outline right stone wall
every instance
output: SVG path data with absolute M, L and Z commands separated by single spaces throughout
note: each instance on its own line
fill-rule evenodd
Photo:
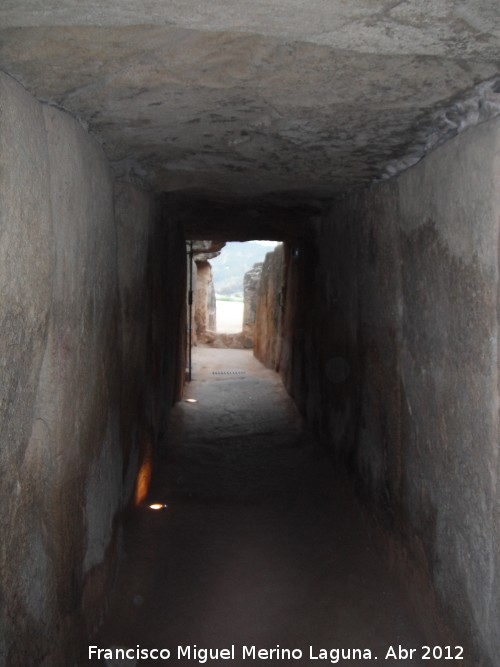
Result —
M 255 296 L 255 314 L 252 334 L 254 354 L 260 361 L 270 368 L 278 370 L 281 350 L 282 330 L 282 305 L 284 301 L 284 249 L 281 243 L 274 251 L 266 254 L 261 270 Z M 250 317 L 245 313 L 245 325 Z M 259 266 L 255 264 L 253 270 Z M 249 276 L 250 272 L 245 277 Z
M 418 566 L 432 586 L 438 603 L 469 648 L 467 664 L 496 665 L 500 650 L 500 503 L 498 417 L 498 250 L 500 215 L 500 119 L 466 131 L 432 153 L 400 177 L 347 197 L 333 206 L 308 239 L 303 240 L 287 268 L 287 299 L 280 366 L 285 383 L 321 440 L 330 447 L 335 460 L 354 475 L 360 493 L 386 533 Z

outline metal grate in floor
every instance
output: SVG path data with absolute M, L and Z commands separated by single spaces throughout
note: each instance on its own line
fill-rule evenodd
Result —
M 212 371 L 212 375 L 218 375 L 216 376 L 225 375 L 242 375 L 246 374 L 246 370 L 228 370 L 226 371 Z

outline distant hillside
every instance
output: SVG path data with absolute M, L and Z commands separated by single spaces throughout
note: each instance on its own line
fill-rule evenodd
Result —
M 264 261 L 266 253 L 274 251 L 272 247 L 265 246 L 253 241 L 243 243 L 239 242 L 228 242 L 221 252 L 220 256 L 209 261 L 212 266 L 216 294 L 227 295 L 243 295 L 243 276 L 255 263 Z

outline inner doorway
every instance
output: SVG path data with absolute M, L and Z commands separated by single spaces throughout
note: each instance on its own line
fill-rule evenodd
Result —
M 200 252 L 195 251 L 193 257 L 196 275 L 194 294 L 194 321 L 193 344 L 213 347 L 249 349 L 253 348 L 253 336 L 256 314 L 258 288 L 266 254 L 273 251 L 278 246 L 278 241 L 257 240 L 242 242 L 225 242 L 210 253 L 206 252 L 207 247 L 213 248 L 208 241 L 196 242 L 200 247 Z

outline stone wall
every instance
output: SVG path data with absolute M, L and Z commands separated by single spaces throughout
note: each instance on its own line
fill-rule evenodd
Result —
M 500 654 L 500 510 L 498 414 L 498 251 L 500 212 L 500 121 L 495 120 L 474 128 L 445 144 L 397 179 L 350 196 L 333 206 L 315 234 L 300 244 L 298 256 L 287 263 L 287 300 L 281 367 L 284 381 L 312 426 L 339 464 L 354 474 L 360 494 L 382 526 L 400 565 L 408 557 L 431 585 L 438 604 L 452 618 L 460 641 L 469 645 L 468 664 L 495 665 Z
M 266 254 L 262 268 L 256 296 L 255 315 L 255 322 L 253 336 L 254 355 L 263 363 L 270 368 L 279 370 L 282 338 L 282 325 L 283 315 L 282 308 L 285 298 L 284 273 L 285 269 L 284 258 L 284 247 L 281 243 L 274 251 Z
M 184 379 L 184 366 L 186 339 L 186 315 L 183 286 L 186 280 L 184 240 L 172 227 L 162 201 L 131 185 L 119 183 L 115 187 L 115 218 L 116 222 L 120 304 L 121 416 L 121 441 L 128 467 L 125 495 L 130 498 L 131 486 L 136 484 L 137 471 L 143 461 L 151 455 L 154 444 L 160 442 L 165 432 L 168 412 L 165 408 L 180 398 Z M 137 499 L 142 493 L 137 489 Z
M 211 266 L 209 262 L 205 260 L 196 260 L 196 290 L 194 298 L 194 313 L 196 336 L 196 340 L 202 342 L 206 342 L 206 337 L 207 331 L 213 334 L 216 330 L 216 306 L 215 291 Z
M 193 346 L 209 343 L 214 340 L 216 328 L 216 304 L 215 289 L 211 266 L 208 260 L 219 256 L 222 248 L 226 245 L 224 241 L 202 240 L 186 241 L 186 251 L 188 255 L 187 270 L 192 272 L 192 290 L 193 294 L 191 342 Z M 191 268 L 189 259 L 190 245 L 192 243 L 193 258 Z M 169 209 L 170 197 L 164 196 L 165 207 Z M 189 292 L 187 298 L 187 307 L 189 310 Z
M 115 223 L 113 183 L 102 150 L 74 119 L 55 108 L 43 107 L 10 78 L 0 74 L 0 220 L 0 358 L 2 366 L 0 389 L 1 551 L 0 664 L 10 666 L 76 664 L 87 634 L 98 621 L 115 566 L 121 513 L 131 500 L 143 451 L 161 437 L 174 386 L 180 387 L 179 363 L 174 357 L 178 346 L 183 297 L 173 296 L 174 274 L 182 281 L 184 250 L 150 197 L 128 186 L 117 187 Z
M 250 270 L 245 273 L 243 281 L 244 301 L 243 324 L 243 333 L 246 343 L 244 347 L 249 348 L 253 347 L 253 340 L 256 321 L 256 316 L 258 297 L 258 293 L 262 272 L 263 262 L 256 262 Z

